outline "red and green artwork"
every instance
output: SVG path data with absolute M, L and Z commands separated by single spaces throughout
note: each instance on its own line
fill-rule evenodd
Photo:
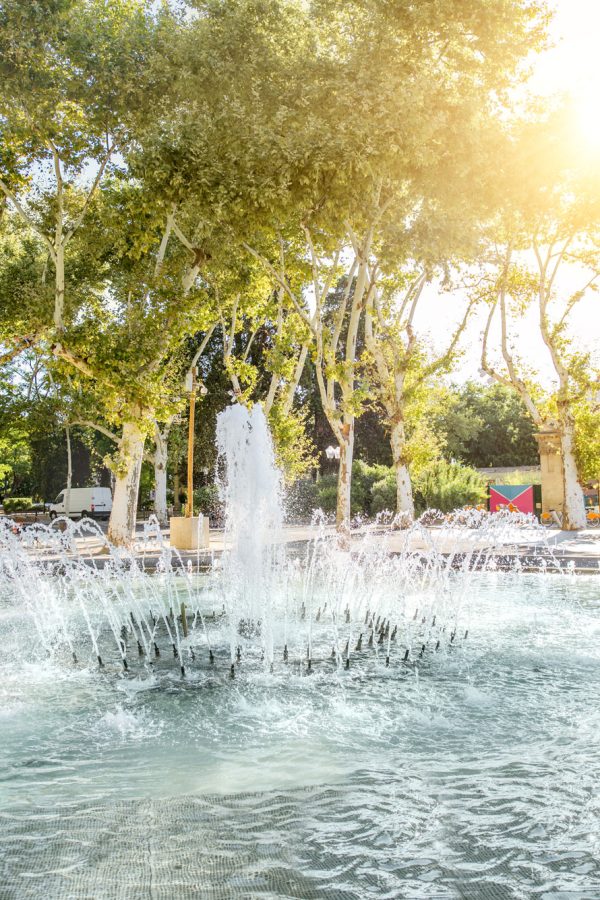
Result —
M 534 514 L 534 490 L 532 485 L 490 485 L 490 495 L 489 506 L 490 512 L 498 512 L 502 510 L 518 511 L 518 512 Z

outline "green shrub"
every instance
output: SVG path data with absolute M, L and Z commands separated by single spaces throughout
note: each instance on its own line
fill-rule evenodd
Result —
M 445 461 L 437 461 L 426 468 L 414 482 L 413 487 L 416 507 L 419 513 L 429 508 L 438 509 L 443 512 L 449 512 L 455 509 L 466 505 L 475 504 L 484 499 L 486 495 L 486 488 L 484 479 L 475 469 L 456 463 L 449 463 Z
M 319 497 L 319 488 L 320 484 L 309 478 L 299 478 L 290 485 L 286 491 L 284 504 L 287 518 L 293 521 L 309 521 L 314 510 L 320 506 Z
M 428 508 L 434 508 L 446 512 L 466 505 L 475 504 L 484 499 L 486 494 L 485 480 L 474 469 L 460 464 L 436 461 L 424 469 L 413 481 L 415 505 L 418 513 Z M 353 475 L 351 497 L 351 515 L 361 514 L 373 517 L 384 510 L 396 512 L 396 482 L 394 468 L 377 465 L 372 467 L 358 460 L 353 466 Z M 318 483 L 305 479 L 295 483 L 288 492 L 286 503 L 289 513 L 293 518 L 308 519 L 314 509 L 320 508 L 326 513 L 335 513 L 337 501 L 337 475 L 327 474 Z
M 351 506 L 351 515 L 362 514 L 371 515 L 375 512 L 372 507 L 374 485 L 389 475 L 391 470 L 387 466 L 377 465 L 369 465 L 361 461 L 357 461 L 353 464 L 352 473 Z
M 31 509 L 33 504 L 32 497 L 12 497 L 4 499 L 3 504 L 4 512 L 8 514 L 13 512 L 22 511 L 27 511 Z
M 384 511 L 396 512 L 396 480 L 394 471 L 388 471 L 384 477 L 374 483 L 372 490 L 371 507 L 372 516 Z
M 337 504 L 337 474 L 326 474 L 317 483 L 305 478 L 291 486 L 287 493 L 286 506 L 290 515 L 296 518 L 309 519 L 314 509 L 320 509 L 327 513 L 335 513 Z M 351 515 L 372 515 L 383 507 L 373 508 L 374 486 L 384 478 L 390 476 L 390 469 L 384 466 L 370 466 L 360 461 L 356 461 L 353 466 L 353 472 L 351 494 Z M 391 509 L 395 508 L 395 494 Z
M 215 484 L 210 484 L 194 490 L 194 514 L 201 514 L 216 522 L 221 521 L 223 516 L 223 509 L 219 494 L 218 486 Z
M 326 513 L 335 513 L 337 504 L 337 477 L 332 475 L 327 475 L 321 479 L 317 486 L 317 500 L 316 507 L 323 510 Z

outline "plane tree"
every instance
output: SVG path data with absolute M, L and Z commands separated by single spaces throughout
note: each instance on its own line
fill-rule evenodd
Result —
M 525 123 L 515 134 L 512 153 L 506 165 L 503 209 L 490 230 L 487 258 L 476 291 L 489 304 L 482 342 L 482 368 L 491 378 L 517 392 L 540 433 L 549 432 L 557 437 L 562 463 L 564 502 L 562 512 L 563 528 L 570 530 L 586 526 L 582 479 L 587 475 L 585 460 L 590 458 L 588 443 L 597 402 L 598 373 L 591 351 L 574 342 L 570 328 L 571 317 L 583 300 L 594 296 L 600 282 L 600 195 L 594 161 L 575 144 L 568 120 L 562 108 L 543 121 Z M 531 324 L 530 337 L 537 339 L 546 356 L 552 376 L 551 385 L 545 385 L 526 357 L 519 353 L 518 336 L 525 316 Z
M 273 224 L 309 264 L 308 281 L 294 286 L 278 272 L 277 259 L 260 251 L 260 236 L 252 236 L 244 243 L 287 293 L 312 338 L 311 348 L 322 405 L 340 449 L 337 512 L 338 527 L 346 528 L 350 515 L 350 489 L 356 417 L 362 413 L 368 395 L 360 371 L 358 352 L 360 328 L 374 282 L 371 276 L 376 267 L 389 274 L 411 264 L 410 246 L 418 234 L 426 236 L 450 204 L 466 206 L 476 169 L 492 164 L 489 118 L 502 106 L 504 91 L 520 77 L 519 65 L 540 39 L 543 16 L 539 5 L 515 1 L 495 7 L 487 3 L 427 2 L 402 6 L 377 3 L 334 3 L 324 0 L 311 6 L 311 26 L 320 35 L 319 52 L 302 65 L 304 115 L 296 135 L 297 122 L 284 120 L 286 145 L 310 146 L 314 175 L 298 179 L 309 187 L 285 220 Z M 338 311 L 332 315 L 327 299 L 335 291 Z

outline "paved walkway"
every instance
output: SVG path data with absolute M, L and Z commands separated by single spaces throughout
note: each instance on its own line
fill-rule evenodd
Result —
M 433 547 L 442 554 L 461 557 L 474 551 L 493 553 L 506 568 L 517 558 L 525 565 L 532 564 L 535 568 L 540 558 L 557 559 L 563 568 L 570 564 L 580 571 L 600 572 L 600 529 L 590 529 L 577 532 L 567 532 L 556 529 L 522 529 L 516 533 L 512 529 L 503 536 L 497 533 L 492 544 L 484 529 L 435 527 L 423 528 L 419 531 L 390 531 L 384 528 L 371 527 L 354 533 L 351 541 L 358 543 L 365 531 L 370 531 L 374 538 L 384 540 L 390 553 L 427 551 Z M 169 546 L 169 533 L 167 528 L 158 533 L 149 534 L 145 523 L 139 522 L 133 553 L 145 567 L 152 568 L 156 565 L 163 549 Z M 101 568 L 110 557 L 104 533 L 94 533 L 76 538 L 76 554 Z M 204 551 L 181 552 L 180 557 L 184 564 L 207 566 L 222 552 L 225 546 L 223 530 L 213 528 L 210 532 L 210 547 Z M 315 537 L 318 531 L 314 526 L 290 526 L 283 527 L 279 540 L 284 543 L 300 547 Z M 59 555 L 50 548 L 32 547 L 31 552 L 48 560 L 59 560 Z M 326 529 L 326 533 L 334 534 L 336 529 L 332 526 Z

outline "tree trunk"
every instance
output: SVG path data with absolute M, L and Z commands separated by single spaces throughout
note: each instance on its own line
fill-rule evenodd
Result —
M 55 261 L 56 273 L 55 290 L 54 325 L 57 331 L 60 332 L 64 329 L 64 313 L 65 291 L 65 277 L 64 246 L 61 233 L 60 241 L 56 247 L 56 257 Z
M 134 422 L 126 422 L 123 426 L 123 436 L 119 456 L 114 495 L 108 530 L 108 538 L 114 545 L 130 545 L 135 533 L 137 506 L 141 469 L 143 458 L 145 437 L 138 424 Z
M 157 518 L 161 526 L 168 526 L 167 496 L 167 466 L 166 454 L 164 459 L 159 459 L 157 453 L 155 461 L 155 488 L 154 511 Z
M 564 496 L 562 529 L 567 530 L 577 530 L 586 527 L 585 503 L 583 490 L 579 481 L 574 449 L 575 442 L 574 437 L 574 426 L 571 416 L 568 414 L 562 417 L 560 436 L 563 468 L 563 484 Z
M 174 512 L 175 516 L 179 516 L 181 513 L 181 504 L 179 499 L 181 488 L 181 480 L 180 475 L 177 470 L 174 475 L 174 485 L 173 489 L 174 493 Z
M 414 519 L 414 504 L 411 480 L 405 457 L 405 446 L 406 440 L 403 420 L 392 424 L 390 439 L 396 481 L 396 513 L 404 513 L 409 516 L 411 520 Z
M 167 497 L 167 470 L 168 448 L 168 430 L 161 432 L 157 424 L 155 427 L 155 443 L 156 447 L 154 457 L 155 490 L 154 509 L 155 515 L 162 526 L 168 526 Z
M 351 516 L 351 490 L 354 435 L 354 418 L 344 425 L 345 437 L 340 443 L 340 458 L 338 476 L 336 522 L 338 530 L 348 530 Z

